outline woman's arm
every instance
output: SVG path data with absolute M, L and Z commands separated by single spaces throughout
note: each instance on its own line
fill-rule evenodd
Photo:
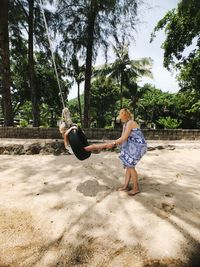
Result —
M 133 121 L 129 121 L 126 126 L 126 128 L 123 128 L 122 134 L 120 138 L 119 138 L 115 141 L 110 143 L 100 144 L 93 144 L 89 146 L 84 147 L 84 148 L 86 151 L 90 151 L 104 149 L 110 149 L 117 145 L 121 144 L 127 140 L 130 134 L 132 129 L 135 128 L 139 127 L 137 123 Z
M 110 143 L 98 144 L 93 144 L 85 147 L 83 148 L 87 151 L 91 151 L 105 149 L 110 149 L 117 145 L 122 143 L 126 141 L 128 138 L 132 129 L 138 127 L 137 123 L 133 121 L 129 121 L 127 124 L 125 130 L 124 128 L 121 137 L 115 141 Z
M 126 126 L 122 133 L 121 137 L 117 139 L 117 140 L 113 142 L 113 146 L 116 145 L 118 145 L 124 143 L 126 141 L 127 141 L 128 138 L 130 134 L 132 129 L 137 128 L 139 127 L 137 123 L 135 121 L 131 120 L 129 121 L 128 121 Z

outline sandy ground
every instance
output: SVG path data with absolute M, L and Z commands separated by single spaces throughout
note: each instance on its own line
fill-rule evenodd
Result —
M 6 155 L 0 155 L 0 267 L 54 267 L 58 266 L 67 267 L 77 266 L 92 267 L 129 267 L 200 266 L 199 247 L 200 235 L 200 142 L 167 142 L 170 146 L 164 149 L 149 150 L 138 165 L 139 180 L 141 193 L 133 197 L 127 196 L 126 192 L 119 192 L 115 190 L 123 181 L 124 171 L 116 152 L 103 152 L 95 154 L 85 161 L 80 161 L 72 155 L 63 156 L 43 155 L 16 156 Z M 153 147 L 157 145 L 156 141 L 148 143 Z

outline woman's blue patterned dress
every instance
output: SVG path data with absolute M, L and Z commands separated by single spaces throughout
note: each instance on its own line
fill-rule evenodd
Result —
M 146 152 L 147 150 L 147 144 L 144 137 L 142 132 L 140 128 L 136 128 L 132 129 L 130 134 L 126 142 L 124 142 L 121 146 L 121 150 L 119 158 L 122 160 L 124 167 L 135 167 L 138 162 Z

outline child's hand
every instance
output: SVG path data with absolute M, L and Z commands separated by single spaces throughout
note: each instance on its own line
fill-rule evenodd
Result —
M 78 128 L 75 126 L 73 126 L 69 128 L 65 133 L 65 135 L 68 135 L 71 130 L 76 129 Z

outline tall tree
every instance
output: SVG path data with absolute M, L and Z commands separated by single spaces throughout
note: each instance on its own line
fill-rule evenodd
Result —
M 75 0 L 77 1 L 69 0 L 58 0 L 58 15 L 62 15 L 60 24 L 59 24 L 58 28 L 63 35 L 63 40 L 62 45 L 63 51 L 67 52 L 71 48 L 75 46 L 82 51 L 85 59 L 85 67 L 86 65 L 85 74 L 84 97 L 84 127 L 89 127 L 90 93 L 90 87 L 92 71 L 92 64 L 95 59 L 95 57 L 98 47 L 102 44 L 106 51 L 110 40 L 109 37 L 120 33 L 123 28 L 127 33 L 130 36 L 135 25 L 138 0 L 126 0 L 122 1 L 110 0 Z
M 2 93 L 3 109 L 5 124 L 7 126 L 13 126 L 13 115 L 11 99 L 11 82 L 10 67 L 9 46 L 8 20 L 9 2 L 8 0 L 2 0 L 0 6 L 0 61 L 0 69 L 2 84 Z
M 90 98 L 90 88 L 91 84 L 90 83 L 92 72 L 92 63 L 93 53 L 94 37 L 95 25 L 96 17 L 99 11 L 98 10 L 98 4 L 96 0 L 91 0 L 87 19 L 88 20 L 87 25 L 86 47 L 86 63 L 85 76 L 84 95 L 84 126 L 87 127 L 89 126 L 89 118 Z
M 40 125 L 39 116 L 39 102 L 38 104 L 39 99 L 39 95 L 37 92 L 35 83 L 34 58 L 33 44 L 34 22 L 34 0 L 30 0 L 28 1 L 29 5 L 29 9 L 28 24 L 28 59 L 29 75 L 29 79 L 31 95 L 32 108 L 33 124 L 34 127 L 38 127 Z

